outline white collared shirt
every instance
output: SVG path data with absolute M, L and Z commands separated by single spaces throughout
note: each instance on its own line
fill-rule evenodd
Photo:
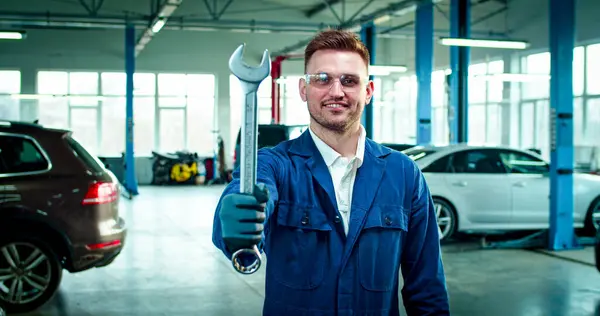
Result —
M 360 127 L 360 133 L 355 156 L 351 158 L 342 157 L 341 155 L 323 141 L 309 128 L 310 134 L 317 148 L 321 154 L 329 170 L 334 187 L 338 209 L 342 218 L 345 233 L 348 233 L 350 215 L 354 184 L 358 168 L 362 165 L 364 158 L 365 143 L 366 137 L 366 132 L 362 124 Z

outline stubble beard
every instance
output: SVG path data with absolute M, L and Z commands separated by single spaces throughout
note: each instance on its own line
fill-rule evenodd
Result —
M 360 114 L 359 116 L 360 111 L 351 112 L 350 115 L 346 120 L 342 121 L 331 121 L 329 120 L 319 113 L 314 114 L 313 112 L 309 110 L 309 114 L 312 119 L 318 124 L 324 128 L 328 130 L 337 134 L 343 134 L 349 130 L 354 124 L 360 120 Z M 320 103 L 319 105 L 321 108 L 322 106 Z

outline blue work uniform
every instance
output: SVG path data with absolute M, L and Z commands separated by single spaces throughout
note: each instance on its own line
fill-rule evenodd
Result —
M 449 315 L 449 304 L 441 255 L 437 222 L 430 193 L 422 175 L 415 163 L 405 155 L 366 139 L 364 160 L 356 175 L 351 206 L 349 230 L 346 236 L 337 206 L 334 188 L 330 173 L 308 130 L 297 138 L 284 142 L 275 147 L 258 150 L 257 181 L 265 184 L 269 190 L 270 199 L 266 207 L 266 219 L 263 240 L 259 248 L 267 255 L 265 298 L 263 316 L 399 316 L 399 277 L 403 276 L 402 298 L 408 315 Z M 227 250 L 221 237 L 221 229 L 218 211 L 220 207 L 219 201 L 213 227 L 213 242 L 231 260 L 231 253 Z M 239 193 L 239 174 L 236 169 L 233 180 L 222 194 Z

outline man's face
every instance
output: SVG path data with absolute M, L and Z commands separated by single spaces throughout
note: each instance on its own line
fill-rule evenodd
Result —
M 351 52 L 330 50 L 322 50 L 314 53 L 307 66 L 308 82 L 306 78 L 300 79 L 299 86 L 300 94 L 303 101 L 307 102 L 309 112 L 312 120 L 325 128 L 342 133 L 359 122 L 365 105 L 370 102 L 373 92 L 373 84 L 368 78 L 367 66 L 358 53 Z

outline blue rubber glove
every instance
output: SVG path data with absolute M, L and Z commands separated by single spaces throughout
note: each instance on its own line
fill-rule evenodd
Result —
M 265 218 L 265 205 L 269 198 L 269 194 L 268 190 L 264 184 L 260 183 L 255 186 L 253 195 L 238 193 L 227 194 L 222 200 L 219 214 L 221 223 L 222 237 L 227 248 L 232 253 L 240 249 L 251 248 L 261 242 Z

